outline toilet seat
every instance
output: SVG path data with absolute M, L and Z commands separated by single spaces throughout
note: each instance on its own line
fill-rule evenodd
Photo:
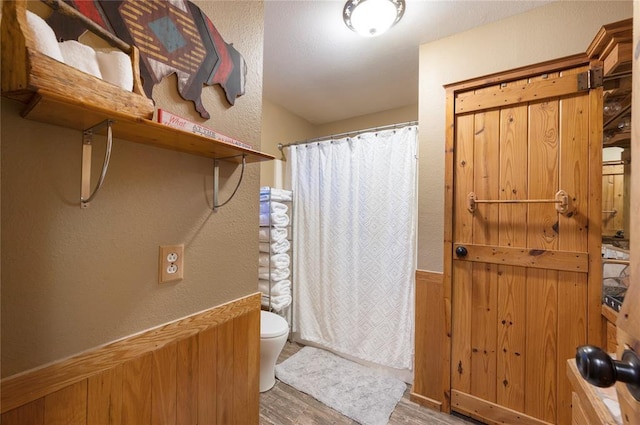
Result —
M 266 338 L 275 338 L 284 335 L 289 331 L 289 327 L 287 321 L 282 317 L 274 313 L 269 312 L 265 311 L 261 311 L 260 331 L 260 335 L 261 339 Z

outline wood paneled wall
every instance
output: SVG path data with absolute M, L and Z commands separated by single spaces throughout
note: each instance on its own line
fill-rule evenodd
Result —
M 255 424 L 259 423 L 260 313 L 260 294 L 254 294 L 214 308 L 50 365 L 3 379 L 1 383 L 1 425 L 41 425 L 66 424 L 127 425 L 166 424 L 170 425 L 215 424 Z
M 449 396 L 448 391 L 450 379 L 448 335 L 447 316 L 446 310 L 450 304 L 444 297 L 442 273 L 430 272 L 416 269 L 415 279 L 416 283 L 415 292 L 415 344 L 414 381 L 411 394 L 411 400 L 419 404 L 436 410 L 449 412 Z

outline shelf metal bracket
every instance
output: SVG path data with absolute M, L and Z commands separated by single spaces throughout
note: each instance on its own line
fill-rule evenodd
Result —
M 112 148 L 112 126 L 114 121 L 110 120 L 105 120 L 98 124 L 83 131 L 82 160 L 82 164 L 81 195 L 80 199 L 81 203 L 81 208 L 88 208 L 91 201 L 95 196 L 103 184 L 107 172 Z M 105 154 L 101 174 L 95 188 L 91 192 L 91 180 L 92 146 L 93 136 L 94 132 L 107 126 L 107 137 Z
M 225 158 L 218 159 L 214 159 L 213 174 L 213 211 L 215 212 L 219 208 L 227 204 L 234 197 L 236 193 L 239 188 L 242 181 L 245 169 L 246 163 L 247 154 L 242 154 L 242 167 L 240 176 L 237 184 L 235 188 L 230 196 L 225 202 L 219 203 L 219 162 Z

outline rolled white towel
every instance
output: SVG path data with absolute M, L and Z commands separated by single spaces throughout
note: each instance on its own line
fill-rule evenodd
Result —
M 96 52 L 99 68 L 103 79 L 108 82 L 128 91 L 132 91 L 133 87 L 133 74 L 131 60 L 129 56 L 120 50 L 97 50 Z
M 58 44 L 59 46 L 65 63 L 78 69 L 84 72 L 92 75 L 98 78 L 102 78 L 98 62 L 96 53 L 94 49 L 79 42 L 74 40 L 69 40 Z
M 276 254 L 272 255 L 265 253 L 259 253 L 259 266 L 263 267 L 282 268 L 288 268 L 290 264 L 290 258 L 288 254 Z
M 260 226 L 269 226 L 286 227 L 289 223 L 289 219 L 288 215 L 280 213 L 262 214 L 261 212 L 260 217 Z
M 34 41 L 34 46 L 37 51 L 61 62 L 65 62 L 55 34 L 51 27 L 39 16 L 31 11 L 27 10 L 27 23 Z
M 280 240 L 282 241 L 272 243 L 264 242 L 259 243 L 259 252 L 270 252 L 276 254 L 287 253 L 290 249 L 290 242 L 286 239 Z
M 262 305 L 266 307 L 270 305 L 274 311 L 278 312 L 289 306 L 291 303 L 292 299 L 291 295 L 273 296 L 270 298 L 264 295 L 261 298 Z
M 290 268 L 279 268 L 259 267 L 259 279 L 269 280 L 274 281 L 278 281 L 286 279 L 290 276 Z
M 261 228 L 259 231 L 259 242 L 278 242 L 282 240 L 287 238 L 288 232 L 286 228 L 275 228 L 272 227 L 268 228 Z
M 291 283 L 289 280 L 285 280 L 274 283 L 269 284 L 269 281 L 264 280 L 260 279 L 258 283 L 258 288 L 263 294 L 268 295 L 274 296 L 291 295 Z
M 260 212 L 263 213 L 271 212 L 274 213 L 281 213 L 286 214 L 288 211 L 288 205 L 284 204 L 284 203 L 272 201 L 273 202 L 261 202 L 260 207 Z

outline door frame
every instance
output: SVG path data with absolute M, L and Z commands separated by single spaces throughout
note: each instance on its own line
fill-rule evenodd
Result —
M 452 279 L 453 251 L 454 187 L 455 135 L 455 98 L 458 93 L 474 89 L 478 89 L 506 82 L 558 71 L 565 69 L 588 65 L 595 67 L 601 63 L 589 60 L 586 54 L 580 54 L 503 72 L 497 73 L 444 86 L 446 93 L 445 153 L 444 234 L 443 293 L 445 317 L 445 326 L 443 340 L 443 386 L 442 391 L 444 395 L 441 410 L 445 412 L 451 412 L 451 366 L 452 344 Z M 601 288 L 602 282 L 601 237 L 602 219 L 601 215 L 602 191 L 602 145 L 593 141 L 602 139 L 602 122 L 590 119 L 589 128 L 590 135 L 589 156 L 592 160 L 589 165 L 589 219 L 588 236 L 589 256 L 587 322 L 587 340 L 589 344 L 602 345 L 604 323 L 601 316 Z M 591 90 L 589 97 L 591 110 L 602 110 L 602 88 Z

